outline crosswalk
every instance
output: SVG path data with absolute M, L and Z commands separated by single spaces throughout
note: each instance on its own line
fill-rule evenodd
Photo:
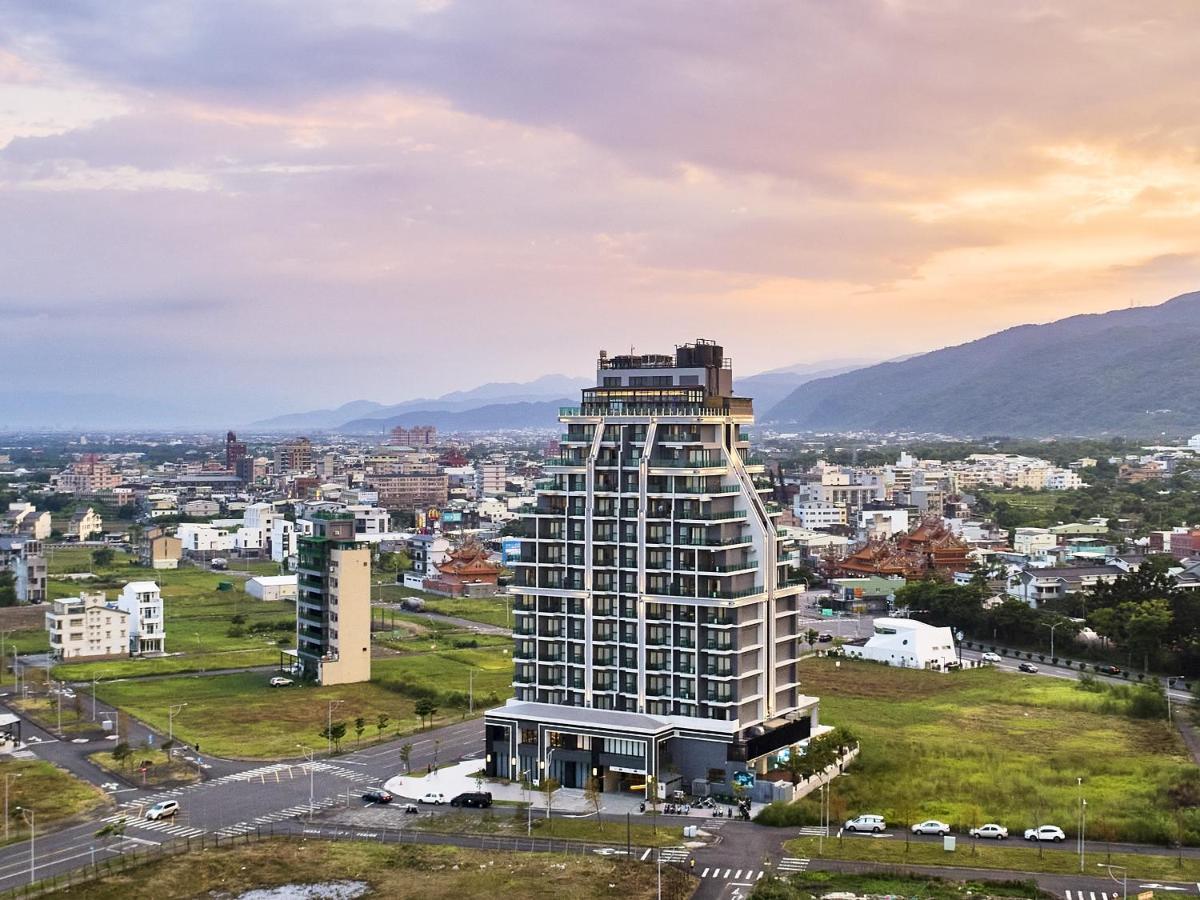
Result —
M 262 827 L 287 820 L 297 818 L 307 814 L 310 809 L 309 804 L 303 803 L 281 810 L 260 816 L 254 819 L 240 822 L 217 829 L 216 834 L 220 837 L 235 837 L 255 831 Z M 342 802 L 343 797 L 328 797 L 314 801 L 312 809 L 315 813 L 338 804 Z
M 663 849 L 658 853 L 663 862 L 672 863 L 684 862 L 688 860 L 691 854 L 687 848 L 684 847 L 668 848 Z
M 1065 890 L 1065 900 L 1117 900 L 1121 896 L 1119 892 L 1098 892 L 1078 890 L 1077 891 Z
M 749 884 L 762 879 L 768 870 L 752 866 L 746 869 L 731 867 L 717 866 L 715 867 L 705 867 L 700 873 L 701 880 L 708 879 L 713 879 L 736 883 Z M 800 873 L 806 871 L 809 863 L 808 859 L 789 858 L 785 856 L 776 868 L 778 874 L 785 875 Z
M 816 826 L 807 826 L 799 828 L 798 833 L 801 836 L 827 836 L 828 834 L 826 827 Z
M 205 829 L 180 824 L 171 819 L 148 820 L 140 817 L 132 817 L 126 814 L 117 813 L 101 819 L 104 823 L 111 824 L 123 821 L 127 828 L 136 828 L 141 830 L 157 832 L 173 837 L 196 837 L 205 833 Z

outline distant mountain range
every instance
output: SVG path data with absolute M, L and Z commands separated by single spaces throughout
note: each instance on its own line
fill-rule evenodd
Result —
M 558 407 L 578 404 L 580 389 L 594 384 L 591 378 L 574 378 L 562 375 L 546 375 L 529 382 L 489 383 L 470 390 L 452 392 L 435 398 L 412 400 L 390 405 L 364 400 L 354 401 L 335 408 L 283 415 L 251 423 L 246 427 L 251 430 L 288 432 L 308 430 L 331 431 L 350 434 L 382 434 L 397 426 L 432 425 L 443 431 L 488 431 L 556 427 Z M 768 410 L 809 379 L 841 374 L 870 361 L 834 360 L 815 364 L 801 364 L 735 380 L 735 389 L 739 395 L 752 397 L 758 410 Z
M 1179 296 L 1159 305 L 1070 317 L 1047 324 L 1017 326 L 969 343 L 806 382 L 778 403 L 765 417 L 777 425 L 805 431 L 929 432 L 968 436 L 1139 435 L 1200 432 L 1200 291 Z

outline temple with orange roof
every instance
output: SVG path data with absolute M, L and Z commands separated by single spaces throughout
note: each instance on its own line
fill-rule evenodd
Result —
M 437 574 L 424 579 L 424 588 L 432 592 L 453 596 L 491 596 L 498 591 L 498 580 L 503 568 L 491 561 L 488 550 L 477 541 L 469 540 L 450 552 L 446 560 L 436 566 Z
M 924 520 L 907 533 L 889 539 L 872 541 L 854 553 L 829 563 L 836 575 L 853 576 L 881 575 L 918 579 L 931 576 L 947 576 L 956 571 L 966 570 L 970 566 L 969 552 L 971 546 L 957 536 L 936 516 Z

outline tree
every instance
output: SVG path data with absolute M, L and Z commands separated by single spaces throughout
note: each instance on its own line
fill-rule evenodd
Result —
M 788 772 L 793 786 L 799 785 L 800 781 L 809 778 L 807 763 L 800 747 L 796 745 L 789 748 L 788 755 L 784 764 L 784 769 Z
M 813 650 L 817 641 L 819 634 L 817 630 L 810 627 L 804 634 L 804 641 L 810 646 L 810 653 Z
M 0 566 L 0 607 L 7 607 L 17 605 L 17 599 L 14 573 L 10 570 Z
M 319 736 L 333 743 L 335 752 L 341 752 L 341 740 L 345 737 L 347 730 L 347 723 L 343 722 L 335 722 L 321 729 Z
M 601 832 L 603 829 L 603 821 L 600 815 L 602 800 L 602 784 L 601 779 L 597 776 L 587 778 L 584 789 L 584 795 L 585 799 L 593 809 L 597 817 L 597 822 Z
M 166 739 L 160 746 L 160 750 L 166 755 L 168 764 L 170 763 L 171 753 L 172 748 L 176 745 L 174 739 Z
M 133 751 L 127 742 L 121 741 L 112 749 L 112 755 L 115 762 L 123 768 L 124 768 L 129 758 L 133 755 Z
M 119 838 L 124 837 L 127 825 L 127 821 L 125 817 L 121 817 L 112 822 L 106 824 L 94 833 L 94 836 L 107 842 L 108 838 Z
M 109 547 L 100 547 L 92 551 L 91 556 L 92 563 L 94 568 L 101 569 L 111 566 L 115 558 L 114 551 Z
M 398 753 L 400 760 L 404 766 L 406 775 L 411 773 L 410 760 L 413 749 L 412 743 L 404 743 L 399 749 Z
M 1157 599 L 1144 601 L 1136 605 L 1130 613 L 1126 623 L 1127 640 L 1130 653 L 1138 653 L 1143 657 L 1143 671 L 1149 671 L 1151 655 L 1156 655 L 1171 630 L 1173 617 L 1170 605 L 1166 600 Z M 1124 609 L 1128 604 L 1121 604 Z
M 389 724 L 390 716 L 385 713 L 379 713 L 376 721 L 377 735 L 377 740 L 382 740 L 382 734 Z
M 438 709 L 437 705 L 429 698 L 423 698 L 416 701 L 414 710 L 420 719 L 423 728 L 425 721 L 428 718 L 432 728 L 433 717 L 437 714 Z
M 651 807 L 652 818 L 653 834 L 657 834 L 657 814 L 659 802 L 658 789 L 658 782 L 656 776 L 648 776 L 646 783 L 646 803 Z
M 541 781 L 539 786 L 545 797 L 545 801 L 546 815 L 547 819 L 552 821 L 552 808 L 553 794 L 560 786 L 559 782 L 547 774 Z
M 361 738 L 366 726 L 366 721 L 364 717 L 360 715 L 354 719 L 354 726 L 356 737 L 356 745 L 361 746 Z

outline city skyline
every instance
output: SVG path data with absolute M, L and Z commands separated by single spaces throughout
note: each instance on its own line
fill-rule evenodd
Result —
M 8 4 L 0 14 L 0 254 L 7 276 L 0 300 L 13 389 L 124 395 L 246 419 L 366 397 L 386 402 L 557 372 L 573 375 L 596 348 L 673 344 L 683 315 L 699 334 L 720 331 L 743 374 L 837 356 L 894 357 L 973 339 L 1012 325 L 1158 302 L 1196 287 L 1199 257 L 1196 86 L 1190 43 L 1200 12 L 1173 4 L 1004 4 L 857 3 L 760 8 L 754 16 L 741 4 L 675 6 L 510 4 L 499 10 L 434 2 L 420 4 L 163 6 Z

